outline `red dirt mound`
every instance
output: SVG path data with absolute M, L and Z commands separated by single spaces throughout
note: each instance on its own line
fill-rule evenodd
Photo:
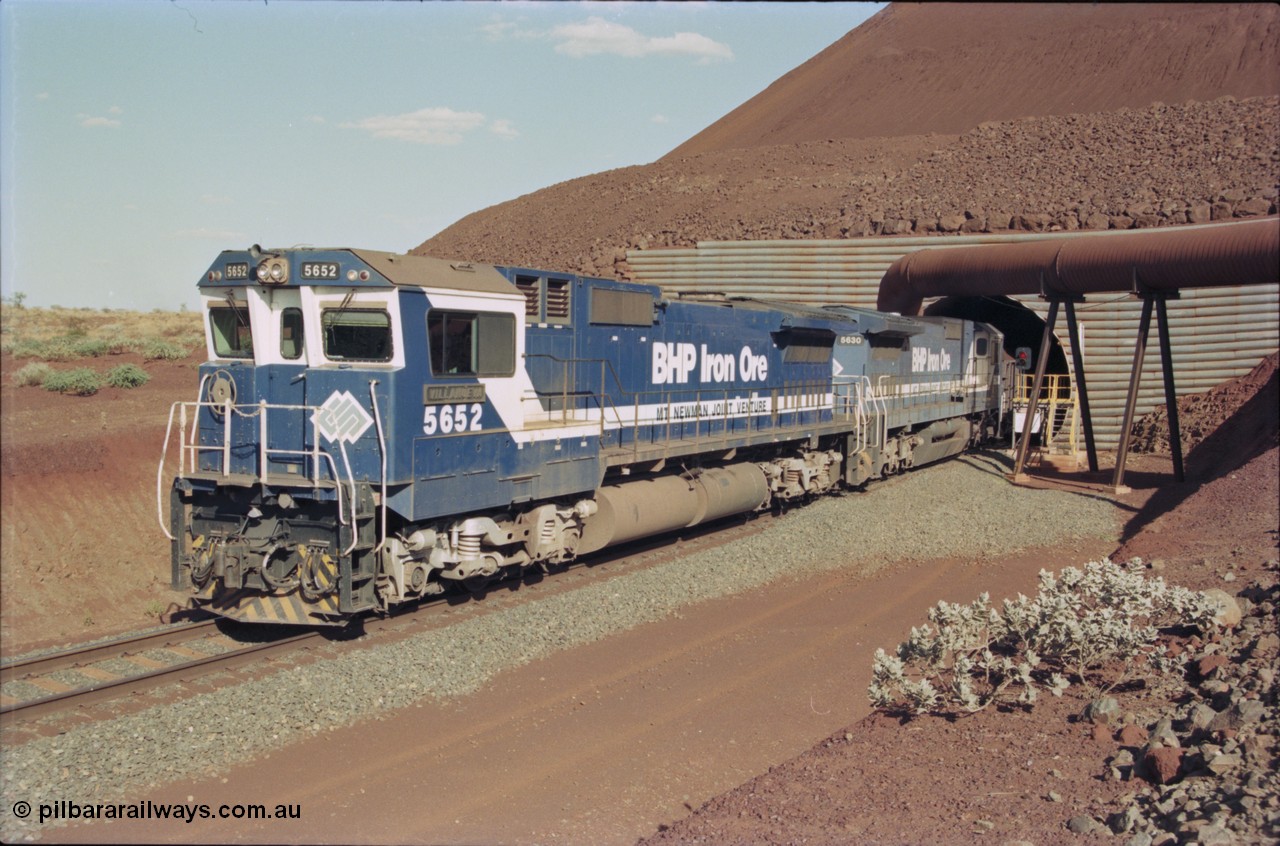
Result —
M 1275 446 L 1280 438 L 1280 422 L 1273 412 L 1280 407 L 1280 377 L 1277 373 L 1280 352 L 1265 358 L 1246 376 L 1226 382 L 1206 392 L 1180 397 L 1177 402 L 1180 437 L 1183 450 L 1195 459 L 1193 468 L 1206 473 L 1217 467 L 1230 469 Z M 1171 448 L 1169 422 L 1166 409 L 1162 406 L 1135 423 L 1132 444 L 1133 451 L 1168 454 Z M 1255 405 L 1257 410 L 1239 413 L 1246 402 Z
M 916 4 L 895 3 L 667 155 L 667 159 L 730 149 L 844 138 L 963 133 L 985 121 L 1144 108 L 1156 102 L 1206 101 L 1228 94 L 1240 98 L 1280 93 L 1280 8 L 1272 4 L 1110 4 L 1106 3 Z

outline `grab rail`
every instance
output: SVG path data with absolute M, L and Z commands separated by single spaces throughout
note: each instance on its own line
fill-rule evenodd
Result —
M 344 506 L 344 480 L 333 455 L 320 447 L 320 434 L 315 416 L 318 406 L 271 404 L 261 399 L 253 412 L 248 412 L 228 399 L 221 403 L 210 401 L 178 401 L 171 405 L 157 473 L 157 515 L 162 531 L 170 541 L 175 539 L 169 530 L 164 511 L 164 476 L 176 413 L 179 433 L 177 479 L 197 472 L 200 453 L 214 452 L 220 455 L 220 466 L 212 471 L 225 478 L 231 476 L 231 423 L 233 415 L 248 418 L 259 417 L 258 436 L 257 479 L 263 483 L 269 482 L 270 461 L 297 456 L 310 465 L 306 476 L 314 488 L 322 483 L 321 467 L 328 469 L 323 481 L 332 481 L 336 488 L 339 525 L 354 525 L 356 494 L 353 470 L 345 449 L 345 442 L 340 442 L 347 498 L 351 505 L 351 521 Z M 269 447 L 269 411 L 310 412 L 311 449 L 287 449 Z M 207 408 L 222 417 L 222 444 L 202 444 L 198 443 L 200 410 Z M 380 413 L 375 399 L 374 409 L 378 425 L 379 444 L 382 452 L 382 496 L 385 509 L 386 450 L 381 428 Z M 351 545 L 342 553 L 347 556 L 356 546 L 357 534 L 353 527 Z M 188 412 L 193 412 L 188 431 Z

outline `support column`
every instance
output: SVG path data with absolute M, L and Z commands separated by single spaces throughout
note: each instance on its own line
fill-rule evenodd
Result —
M 1135 412 L 1138 392 L 1149 332 L 1153 301 L 1149 295 L 1144 292 L 1140 324 L 1135 346 L 1134 357 L 1121 432 L 1121 436 L 1117 452 L 1113 486 L 1117 493 L 1130 491 L 1123 483 L 1125 466 L 1131 439 L 1131 429 Z
M 1077 393 L 1080 405 L 1089 468 L 1090 472 L 1098 472 L 1099 468 L 1086 381 L 1080 335 L 1074 307 L 1075 298 L 1069 298 L 1065 300 L 1070 343 L 1073 360 L 1073 370 L 1078 388 Z M 1083 303 L 1083 297 L 1078 299 Z
M 1137 396 L 1149 333 L 1153 305 L 1157 313 L 1158 334 L 1161 357 L 1166 407 L 1170 430 L 1170 441 L 1176 481 L 1181 482 L 1185 480 L 1169 329 L 1166 303 L 1167 299 L 1179 299 L 1179 291 L 1154 291 L 1138 288 L 1137 293 L 1144 299 L 1130 382 L 1117 456 L 1113 485 L 1118 493 L 1130 490 L 1122 483 L 1131 437 L 1131 430 L 1136 410 Z
M 1185 481 L 1178 411 L 1176 401 L 1176 394 L 1166 302 L 1170 298 L 1178 299 L 1178 291 L 1163 293 L 1155 294 L 1159 342 L 1163 372 L 1166 407 L 1170 431 L 1170 441 L 1176 481 L 1181 482 Z

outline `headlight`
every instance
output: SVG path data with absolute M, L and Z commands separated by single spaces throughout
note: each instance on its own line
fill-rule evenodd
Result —
M 270 257 L 259 263 L 256 269 L 257 279 L 264 284 L 283 284 L 287 282 L 289 277 L 289 269 L 287 260 L 281 257 Z

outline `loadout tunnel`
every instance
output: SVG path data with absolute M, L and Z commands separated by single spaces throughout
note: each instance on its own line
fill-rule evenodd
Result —
M 1102 238 L 1046 240 L 1019 244 L 924 249 L 902 257 L 891 265 L 880 283 L 877 308 L 906 315 L 919 314 L 924 299 L 942 298 L 927 313 L 983 319 L 1005 332 L 1009 351 L 1029 341 L 1031 313 L 1007 298 L 1018 295 L 1038 295 L 1049 303 L 1049 315 L 1043 327 L 1031 396 L 1039 397 L 1047 372 L 1066 372 L 1065 356 L 1053 335 L 1059 307 L 1065 304 L 1090 469 L 1098 470 L 1075 308 L 1090 293 L 1129 292 L 1143 302 L 1114 477 L 1115 488 L 1121 488 L 1152 310 L 1157 313 L 1166 404 L 1169 416 L 1176 477 L 1181 481 L 1183 472 L 1166 302 L 1187 288 L 1275 284 L 1280 277 L 1280 219 L 1271 217 L 1247 222 L 1118 235 Z M 1031 435 L 1029 425 L 1018 445 L 1014 477 L 1022 472 Z

